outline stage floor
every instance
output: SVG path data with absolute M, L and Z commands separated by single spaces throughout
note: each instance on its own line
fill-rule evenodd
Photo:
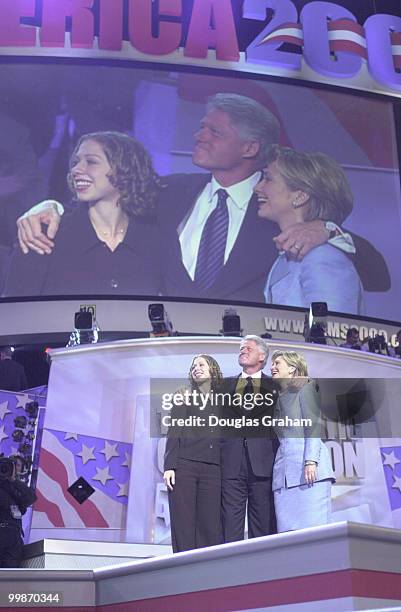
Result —
M 97 543 L 100 558 L 113 557 L 121 562 L 125 546 L 131 547 L 131 553 L 142 557 L 126 563 L 94 569 L 35 569 L 3 570 L 0 575 L 0 610 L 7 606 L 8 596 L 12 593 L 59 593 L 61 602 L 53 609 L 74 608 L 81 610 L 107 612 L 206 612 L 257 611 L 348 612 L 352 610 L 401 610 L 401 531 L 355 523 L 344 522 L 177 554 L 160 554 L 159 547 L 147 549 L 128 544 L 111 554 L 112 544 Z M 87 556 L 83 541 L 76 544 L 67 541 L 64 546 L 65 559 L 70 563 L 71 554 Z M 63 557 L 63 542 L 42 544 L 42 551 L 52 551 Z M 158 556 L 143 559 L 153 551 Z M 27 601 L 25 607 L 34 606 Z

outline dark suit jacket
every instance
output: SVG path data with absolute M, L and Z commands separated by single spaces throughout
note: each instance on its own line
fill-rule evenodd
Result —
M 262 437 L 246 437 L 246 441 L 250 463 L 254 474 L 259 477 L 272 477 L 273 463 L 278 446 L 278 442 L 273 431 L 270 431 L 270 438 L 267 434 Z M 235 437 L 221 439 L 221 460 L 222 478 L 237 478 L 240 472 L 244 442 L 244 433 L 246 436 L 246 431 L 237 430 L 234 433 Z M 275 385 L 271 378 L 262 373 L 260 393 L 273 393 L 277 398 Z M 238 377 L 226 381 L 227 390 L 231 387 L 231 393 L 234 393 L 238 382 Z M 272 415 L 274 410 L 274 405 L 268 407 L 266 412 Z M 252 417 L 251 411 L 248 416 Z
M 198 437 L 190 438 L 167 437 L 164 461 L 164 470 L 168 470 L 177 469 L 179 459 L 187 459 L 193 461 L 217 465 L 220 465 L 220 443 L 219 439 Z
M 127 232 L 122 243 L 112 253 L 98 238 L 90 221 L 86 204 L 82 203 L 70 214 L 66 216 L 61 225 L 53 253 L 49 256 L 42 256 L 32 252 L 24 256 L 17 246 L 12 256 L 7 277 L 4 295 L 14 297 L 20 296 L 84 294 L 101 295 L 119 294 L 156 295 L 160 288 L 158 244 L 158 231 L 153 218 L 131 217 Z
M 175 427 L 168 432 L 164 458 L 164 470 L 168 470 L 177 469 L 179 459 L 187 459 L 193 461 L 202 462 L 216 465 L 220 465 L 220 441 L 213 429 L 208 427 L 202 428 L 183 428 Z M 218 409 L 208 409 L 200 411 L 198 406 L 185 406 L 181 407 L 173 407 L 171 417 L 184 418 L 192 416 L 207 418 L 209 414 L 218 414 Z M 210 433 L 211 437 L 203 437 Z
M 182 262 L 181 248 L 179 240 L 179 226 L 188 216 L 198 197 L 211 178 L 209 174 L 170 175 L 165 178 L 166 186 L 161 195 L 158 214 L 162 237 L 161 242 L 163 286 L 162 293 L 171 296 L 249 301 L 264 302 L 263 292 L 268 272 L 277 256 L 277 252 L 273 239 L 279 232 L 278 226 L 270 221 L 260 219 L 257 214 L 257 198 L 252 196 L 246 214 L 236 241 L 228 260 L 222 269 L 214 285 L 202 294 L 189 276 Z M 381 255 L 370 243 L 352 233 L 357 252 L 353 260 L 365 290 L 372 291 L 387 291 L 390 286 L 390 278 L 386 263 Z

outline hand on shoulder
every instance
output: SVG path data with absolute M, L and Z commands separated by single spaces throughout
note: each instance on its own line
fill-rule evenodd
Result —
M 23 215 L 17 220 L 18 240 L 22 251 L 25 255 L 31 250 L 41 255 L 47 254 L 51 254 L 54 244 L 54 238 L 58 230 L 61 220 L 61 216 L 59 208 L 60 204 L 54 200 L 45 200 L 32 208 Z M 48 226 L 45 233 L 42 228 L 43 225 Z

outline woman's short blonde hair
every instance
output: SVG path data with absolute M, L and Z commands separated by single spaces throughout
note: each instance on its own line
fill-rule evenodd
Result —
M 276 359 L 280 357 L 284 360 L 287 365 L 295 368 L 294 376 L 308 376 L 308 370 L 307 363 L 304 357 L 298 353 L 293 351 L 289 351 L 287 352 L 278 350 L 273 353 L 272 358 L 272 363 Z
M 304 220 L 308 221 L 316 219 L 321 219 L 325 221 L 332 221 L 341 225 L 353 209 L 353 197 L 347 177 L 338 163 L 330 157 L 322 153 L 305 153 L 290 148 L 277 145 L 273 145 L 270 150 L 268 158 L 267 165 L 276 161 L 280 173 L 285 183 L 290 190 L 295 191 L 299 190 L 307 194 L 309 198 L 304 207 Z

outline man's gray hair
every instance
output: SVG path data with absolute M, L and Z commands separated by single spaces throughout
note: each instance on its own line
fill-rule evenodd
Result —
M 267 362 L 269 354 L 269 348 L 268 343 L 264 339 L 259 336 L 255 335 L 246 335 L 243 339 L 241 343 L 247 341 L 253 341 L 257 346 L 259 350 L 265 354 L 265 358 L 263 364 L 263 368 L 264 368 Z
M 237 94 L 229 93 L 218 93 L 208 99 L 207 107 L 207 111 L 218 110 L 226 112 L 230 119 L 231 123 L 243 140 L 259 143 L 259 151 L 255 159 L 258 162 L 261 169 L 265 166 L 269 150 L 271 146 L 279 141 L 280 131 L 280 125 L 276 117 L 265 107 L 254 99 Z

